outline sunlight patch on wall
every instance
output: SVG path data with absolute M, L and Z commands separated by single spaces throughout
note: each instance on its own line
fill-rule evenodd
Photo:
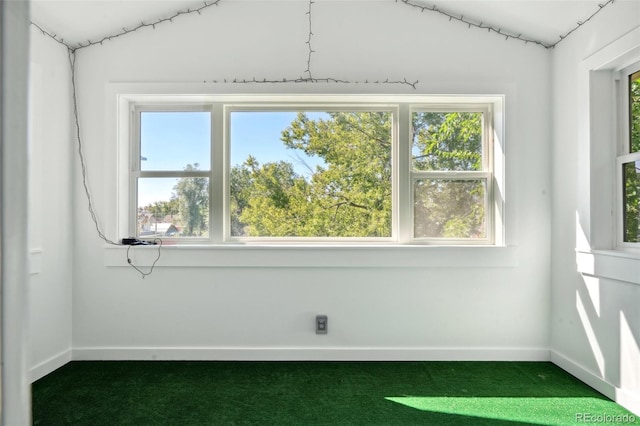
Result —
M 586 249 L 590 249 L 589 239 L 585 231 L 580 217 L 579 212 L 576 211 L 576 248 Z
M 595 277 L 583 276 L 582 278 L 589 295 L 591 303 L 598 317 L 601 317 L 601 313 L 600 311 L 601 307 L 600 300 L 600 279 Z
M 640 348 L 633 332 L 624 312 L 620 312 L 620 388 L 630 391 L 640 391 Z
M 600 377 L 604 377 L 605 367 L 605 360 L 590 319 L 588 314 L 585 308 L 584 303 L 578 291 L 576 291 L 576 307 L 586 335 L 591 347 L 592 353 L 597 364 L 600 375 Z

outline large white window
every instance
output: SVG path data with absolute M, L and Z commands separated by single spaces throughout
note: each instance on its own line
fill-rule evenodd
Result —
M 247 97 L 237 100 L 231 98 L 173 102 L 169 96 L 153 103 L 132 102 L 129 196 L 129 232 L 140 238 L 160 238 L 193 243 L 273 243 L 444 244 L 502 244 L 498 211 L 502 203 L 501 184 L 493 164 L 502 163 L 502 150 L 493 148 L 501 131 L 495 124 L 495 105 L 502 106 L 500 97 L 439 98 L 433 102 L 424 97 L 418 102 L 359 102 L 352 99 L 303 102 L 298 99 L 251 102 Z

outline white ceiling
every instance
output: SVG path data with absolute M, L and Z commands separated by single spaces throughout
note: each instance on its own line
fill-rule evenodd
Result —
M 72 45 L 102 38 L 122 31 L 123 27 L 128 28 L 134 27 L 143 22 L 151 22 L 189 8 L 193 9 L 203 5 L 203 1 L 183 0 L 32 0 L 31 12 L 33 21 L 49 32 L 56 35 Z M 553 45 L 564 34 L 576 27 L 579 21 L 584 21 L 597 11 L 608 0 L 436 0 L 432 1 L 412 0 L 413 3 L 430 7 L 435 5 L 438 9 L 456 16 L 464 15 L 465 20 L 495 27 L 511 33 Z M 616 7 L 616 2 L 640 0 L 619 0 L 605 7 Z M 249 0 L 220 0 L 224 2 Z M 400 2 L 397 7 L 408 7 Z M 340 0 L 313 0 L 316 1 L 342 1 Z M 309 0 L 285 0 L 306 2 Z M 376 1 L 396 1 L 394 0 L 372 0 Z

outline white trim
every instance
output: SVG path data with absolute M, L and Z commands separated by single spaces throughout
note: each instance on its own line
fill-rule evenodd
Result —
M 551 350 L 550 353 L 550 361 L 578 379 L 635 414 L 640 416 L 640 393 L 633 393 L 615 386 L 599 376 L 590 371 L 583 366 L 577 363 L 561 353 Z
M 72 359 L 72 349 L 67 349 L 34 366 L 30 368 L 29 373 L 29 379 L 31 383 L 32 383 L 47 375 L 70 362 Z
M 628 66 L 637 61 L 637 56 L 640 55 L 640 26 L 638 26 L 628 32 L 601 49 L 592 54 L 583 61 L 583 66 L 589 70 L 614 69 L 620 70 Z
M 624 239 L 624 223 L 625 207 L 626 203 L 623 195 L 625 191 L 624 182 L 624 164 L 629 163 L 636 163 L 640 161 L 640 152 L 635 152 L 633 153 L 620 155 L 616 158 L 615 165 L 616 193 L 615 197 L 616 201 L 613 211 L 615 212 L 616 222 L 616 248 L 621 249 L 631 249 L 636 250 L 640 249 L 640 243 L 626 242 Z
M 640 285 L 640 255 L 636 253 L 609 250 L 583 251 L 577 250 L 576 255 L 577 271 L 583 274 L 611 279 Z
M 312 347 L 308 348 L 290 347 L 275 348 L 269 347 L 205 347 L 183 348 L 159 347 L 85 347 L 73 349 L 73 360 L 170 360 L 174 361 L 183 360 L 265 361 L 431 361 L 549 361 L 550 355 L 549 350 L 544 348 L 392 348 L 370 347 L 336 348 L 324 348 Z

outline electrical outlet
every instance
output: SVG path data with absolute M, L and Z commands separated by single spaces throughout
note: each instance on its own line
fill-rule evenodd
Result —
M 316 318 L 316 334 L 327 334 L 328 330 L 328 317 L 325 315 L 317 315 Z

